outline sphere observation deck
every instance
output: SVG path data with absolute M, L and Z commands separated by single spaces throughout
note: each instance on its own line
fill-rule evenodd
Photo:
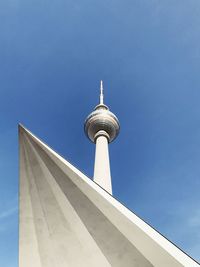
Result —
M 112 142 L 117 136 L 119 134 L 120 126 L 118 118 L 115 116 L 103 102 L 103 84 L 101 80 L 100 97 L 100 104 L 95 107 L 94 111 L 90 114 L 88 116 L 85 121 L 84 128 L 86 136 L 93 142 L 95 143 L 98 136 L 103 135 L 107 137 L 108 141 L 108 142 Z

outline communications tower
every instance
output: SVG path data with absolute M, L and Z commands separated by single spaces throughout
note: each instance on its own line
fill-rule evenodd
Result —
M 86 136 L 94 143 L 96 144 L 95 160 L 94 169 L 94 181 L 112 195 L 112 186 L 110 168 L 108 144 L 114 140 L 117 136 L 119 132 L 120 128 L 119 120 L 109 109 L 104 103 L 103 85 L 103 81 L 101 81 L 100 86 L 100 95 L 99 104 L 95 107 L 93 112 L 89 114 L 85 121 L 84 128 Z

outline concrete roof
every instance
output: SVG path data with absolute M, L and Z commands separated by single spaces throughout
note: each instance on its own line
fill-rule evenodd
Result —
M 181 266 L 196 267 L 200 265 L 192 259 L 114 198 L 99 186 L 87 177 L 31 133 L 23 127 L 19 125 L 20 163 L 20 199 L 19 222 L 19 267 L 83 267 L 106 267 L 110 266 L 121 267 L 148 267 L 152 266 L 161 267 L 176 267 Z

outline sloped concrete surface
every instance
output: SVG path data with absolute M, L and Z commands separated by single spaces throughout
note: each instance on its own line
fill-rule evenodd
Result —
M 20 197 L 19 232 L 19 267 L 69 267 L 106 267 L 110 266 L 121 267 L 148 267 L 152 266 L 163 267 L 183 266 L 194 267 L 199 265 L 139 218 L 127 209 L 100 187 L 84 175 L 50 148 L 20 125 L 19 130 L 20 158 Z

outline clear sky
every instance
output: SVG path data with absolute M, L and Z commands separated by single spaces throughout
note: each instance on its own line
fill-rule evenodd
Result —
M 93 174 L 94 146 L 84 135 L 83 128 L 84 119 L 98 102 L 99 86 L 100 79 L 104 79 L 105 102 L 118 117 L 121 124 L 120 136 L 110 146 L 110 154 L 114 196 L 197 260 L 200 260 L 200 0 L 170 0 L 166 1 L 152 0 L 107 0 L 103 1 L 85 0 L 0 0 L 0 174 L 0 267 L 17 267 L 18 247 L 18 148 L 17 125 L 20 122 L 91 178 Z

